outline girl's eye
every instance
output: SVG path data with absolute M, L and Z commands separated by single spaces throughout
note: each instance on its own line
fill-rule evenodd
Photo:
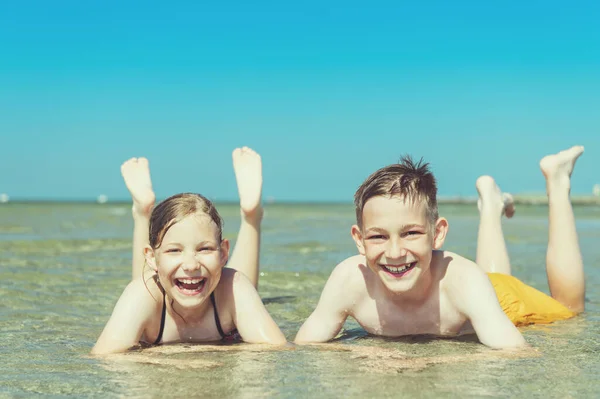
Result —
M 199 252 L 208 252 L 213 250 L 213 248 L 211 247 L 203 247 L 198 249 Z
M 169 249 L 165 252 L 170 253 L 176 253 L 180 252 L 180 249 L 174 248 L 170 248 L 172 249 Z

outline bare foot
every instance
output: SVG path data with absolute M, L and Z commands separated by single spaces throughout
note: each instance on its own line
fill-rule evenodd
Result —
M 514 216 L 515 212 L 515 208 L 513 196 L 509 193 L 504 192 L 506 193 L 502 193 L 502 198 L 504 205 L 504 213 L 507 218 L 511 218 Z
M 548 184 L 567 184 L 570 188 L 570 179 L 575 163 L 578 158 L 584 151 L 584 146 L 574 146 L 569 149 L 560 152 L 556 154 L 545 156 L 540 162 L 540 167 L 545 177 Z
M 150 175 L 149 164 L 148 159 L 143 158 L 132 158 L 123 163 L 121 167 L 121 172 L 127 187 L 132 197 L 133 203 L 133 213 L 147 217 L 149 217 L 155 202 L 155 195 L 153 191 Z
M 500 189 L 492 177 L 484 175 L 479 177 L 476 182 L 476 187 L 479 195 L 478 204 L 478 208 L 480 212 L 488 209 L 506 215 L 507 218 L 513 218 L 515 211 L 514 201 L 512 195 L 508 193 L 502 193 Z
M 234 149 L 232 154 L 233 164 L 240 200 L 240 205 L 243 216 L 247 218 L 258 219 L 262 218 L 262 208 L 261 204 L 262 186 L 262 163 L 260 155 L 253 150 L 247 147 L 243 147 Z

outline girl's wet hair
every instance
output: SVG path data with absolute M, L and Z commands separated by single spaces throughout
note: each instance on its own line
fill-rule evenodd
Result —
M 169 228 L 189 215 L 200 212 L 208 215 L 215 224 L 217 228 L 218 242 L 221 242 L 222 238 L 223 221 L 212 202 L 200 194 L 192 193 L 182 193 L 171 196 L 160 203 L 154 208 L 150 218 L 149 233 L 149 240 L 150 246 L 154 249 L 160 247 L 163 239 Z

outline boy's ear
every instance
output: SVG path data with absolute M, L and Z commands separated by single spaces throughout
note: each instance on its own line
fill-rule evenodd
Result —
M 147 244 L 144 248 L 144 255 L 146 262 L 149 266 L 150 268 L 156 272 L 157 272 L 157 268 L 154 250 L 148 245 Z
M 220 247 L 220 252 L 221 262 L 223 266 L 227 264 L 229 258 L 230 244 L 229 240 L 224 238 L 221 242 Z
M 433 249 L 437 250 L 441 248 L 445 240 L 449 227 L 447 219 L 440 217 L 436 222 L 434 236 Z
M 351 229 L 351 235 L 355 243 L 360 254 L 364 256 L 365 254 L 365 250 L 364 246 L 362 233 L 358 225 L 353 225 Z

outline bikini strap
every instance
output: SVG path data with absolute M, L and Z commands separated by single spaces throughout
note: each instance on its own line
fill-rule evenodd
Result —
M 163 291 L 163 303 L 162 310 L 160 327 L 158 336 L 154 343 L 154 345 L 158 345 L 162 339 L 163 332 L 164 330 L 166 311 L 166 298 L 165 291 Z
M 216 326 L 220 335 L 222 339 L 226 336 L 225 335 L 222 329 L 220 321 L 217 310 L 216 302 L 214 294 L 214 290 L 210 296 L 213 307 L 215 320 Z

